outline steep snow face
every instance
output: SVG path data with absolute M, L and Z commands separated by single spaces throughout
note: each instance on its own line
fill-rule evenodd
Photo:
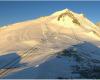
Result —
M 59 11 L 51 15 L 52 16 L 54 17 L 55 16 L 57 17 L 55 18 L 50 22 L 55 23 L 61 25 L 64 27 L 69 27 L 74 26 L 76 25 L 72 23 L 74 23 L 74 19 L 75 19 L 77 23 L 76 24 L 80 25 L 80 23 L 78 22 L 76 17 L 74 16 L 79 14 L 76 14 L 67 9 L 61 11 Z
M 60 26 L 62 26 L 63 29 L 63 27 L 68 29 L 65 30 L 71 29 L 69 31 L 73 29 L 74 29 L 75 32 L 79 32 L 81 34 L 82 33 L 88 36 L 90 36 L 94 38 L 99 39 L 100 35 L 99 33 L 100 29 L 94 24 L 89 20 L 82 14 L 78 14 L 71 11 L 67 9 L 64 9 L 64 10 L 56 12 L 51 15 L 51 17 L 53 17 L 51 21 L 49 22 Z M 92 32 L 93 34 L 94 35 L 91 34 Z
M 64 9 L 64 10 L 53 13 L 54 14 L 50 15 L 54 17 L 55 16 L 57 17 L 53 19 L 55 20 L 50 21 L 53 23 L 56 23 L 63 26 L 64 27 L 69 27 L 77 28 L 77 26 L 78 26 L 84 29 L 84 28 L 88 30 L 91 30 L 98 27 L 90 21 L 86 18 L 85 18 L 83 14 L 78 14 L 71 11 L 67 9 Z M 75 26 L 76 27 L 74 27 L 74 26 Z

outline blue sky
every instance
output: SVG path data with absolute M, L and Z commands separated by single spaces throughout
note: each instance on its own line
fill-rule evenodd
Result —
M 99 22 L 100 20 L 100 1 L 0 1 L 0 26 L 6 25 L 22 21 L 33 19 L 37 18 L 41 16 L 44 16 L 49 15 L 54 12 L 59 10 L 63 10 L 63 9 L 67 8 L 75 12 L 80 13 L 84 13 L 87 18 L 88 18 L 95 23 L 95 22 Z

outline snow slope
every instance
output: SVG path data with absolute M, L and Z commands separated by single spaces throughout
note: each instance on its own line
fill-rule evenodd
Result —
M 67 9 L 65 9 L 61 11 L 58 11 L 48 16 L 41 17 L 35 20 L 24 21 L 24 22 L 17 23 L 0 28 L 0 46 L 1 44 L 0 48 L 0 64 L 1 62 L 0 69 L 0 78 L 27 78 L 56 78 L 97 78 L 98 76 L 96 77 L 95 74 L 92 76 L 84 76 L 84 74 L 80 71 L 83 69 L 87 69 L 92 71 L 91 66 L 94 70 L 94 65 L 95 65 L 99 66 L 100 58 L 100 52 L 99 48 L 100 40 L 100 28 L 94 24 L 89 20 L 82 14 L 78 14 Z M 74 71 L 77 67 L 81 68 L 77 70 L 78 72 Z M 73 65 L 75 69 L 73 71 Z

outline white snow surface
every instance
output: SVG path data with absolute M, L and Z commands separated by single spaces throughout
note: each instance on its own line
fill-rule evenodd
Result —
M 49 16 L 42 17 L 35 20 L 33 20 L 17 23 L 10 25 L 7 26 L 3 28 L 0 28 L 0 74 L 0 78 L 11 79 L 57 79 L 64 78 L 62 79 L 78 78 L 88 78 L 82 74 L 80 71 L 86 69 L 90 69 L 92 72 L 92 66 L 94 69 L 94 66 L 99 66 L 100 68 L 100 28 L 94 24 L 89 20 L 82 14 L 78 14 L 71 11 L 67 9 L 63 9 L 65 10 L 59 11 L 54 13 Z M 98 78 L 94 76 L 96 75 L 91 76 L 92 74 L 91 75 L 87 77 L 89 78 Z

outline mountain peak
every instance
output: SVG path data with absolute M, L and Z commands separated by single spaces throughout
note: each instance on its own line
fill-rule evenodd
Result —
M 81 13 L 79 13 L 79 14 L 72 11 L 66 8 L 66 9 L 61 10 L 53 13 L 51 16 L 59 16 L 60 15 L 65 16 L 65 15 L 69 16 L 69 14 L 72 19 L 72 15 L 76 16 L 80 16 L 78 17 L 83 16 L 85 15 Z
M 79 22 L 78 17 L 81 17 L 82 15 L 75 13 L 72 11 L 68 9 L 63 9 L 65 10 L 58 11 L 52 14 L 51 16 L 56 17 L 55 20 L 52 21 L 55 23 L 60 24 L 64 26 L 70 23 L 72 25 L 74 24 L 72 23 L 79 25 L 80 25 L 80 20 Z
M 61 10 L 54 13 L 51 15 L 54 16 L 59 15 L 66 12 L 67 11 L 68 11 L 70 10 L 66 8 L 66 9 Z

